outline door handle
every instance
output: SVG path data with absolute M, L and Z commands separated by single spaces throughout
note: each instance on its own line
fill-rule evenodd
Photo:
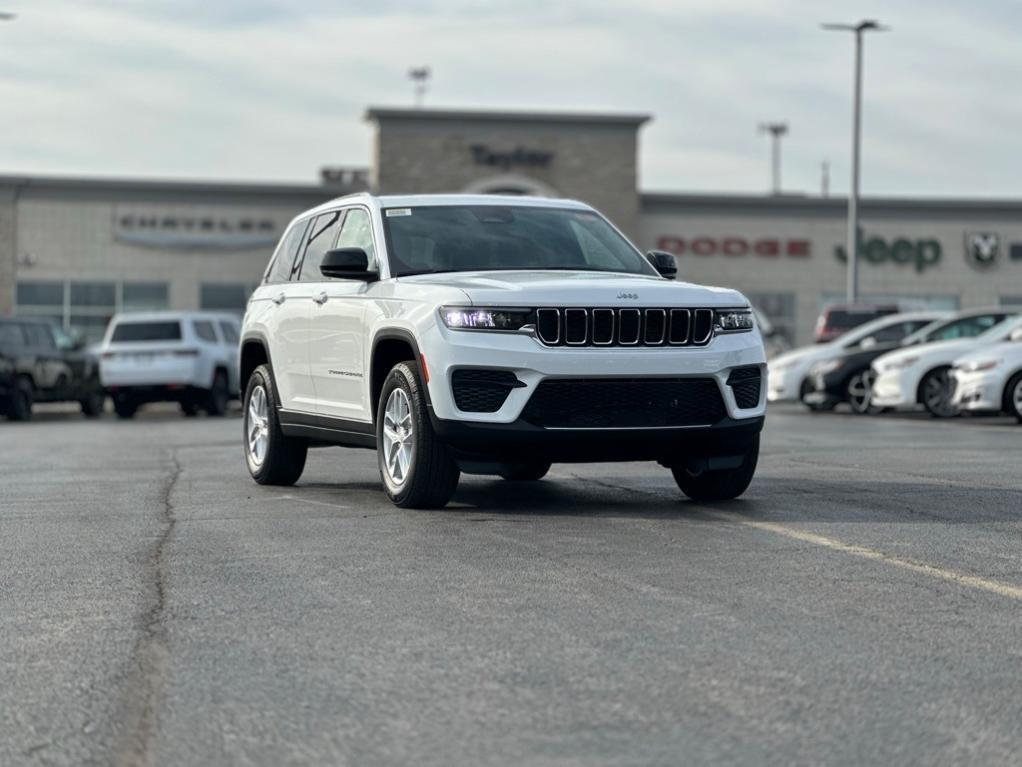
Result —
M 271 299 L 275 304 L 280 305 L 285 301 L 286 297 L 285 293 L 281 292 L 276 296 Z
M 312 299 L 318 304 L 322 305 L 328 300 L 328 296 L 326 292 L 322 292 Z

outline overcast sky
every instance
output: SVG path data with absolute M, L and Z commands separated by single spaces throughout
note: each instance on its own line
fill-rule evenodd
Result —
M 641 187 L 647 190 L 761 192 L 769 186 L 769 141 L 755 130 L 763 120 L 786 120 L 791 126 L 783 147 L 785 190 L 819 193 L 821 161 L 831 162 L 831 192 L 844 193 L 848 183 L 853 37 L 819 30 L 818 22 L 877 17 L 894 29 L 866 39 L 863 186 L 865 194 L 1022 197 L 1022 46 L 1018 41 L 1022 4 L 1017 0 L 892 0 L 860 4 L 827 0 L 420 0 L 391 0 L 274 2 L 270 0 L 0 0 L 0 9 L 17 13 L 16 21 L 0 23 L 0 173 L 129 176 L 315 182 L 323 164 L 367 166 L 370 134 L 362 118 L 366 105 L 404 106 L 412 103 L 407 68 L 428 63 L 434 72 L 427 107 L 646 112 L 655 117 L 640 134 Z

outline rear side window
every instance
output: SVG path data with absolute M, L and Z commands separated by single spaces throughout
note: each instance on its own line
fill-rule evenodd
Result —
M 936 330 L 927 336 L 928 341 L 954 340 L 960 338 L 973 338 L 988 330 L 1003 320 L 1008 315 L 1002 314 L 993 314 L 991 315 L 980 315 L 969 317 L 953 322 L 942 328 Z
M 201 340 L 211 343 L 217 343 L 218 341 L 212 321 L 202 320 L 195 320 L 193 323 L 193 328 L 196 335 Z
M 237 344 L 240 339 L 237 326 L 230 322 L 226 321 L 220 321 L 219 325 L 223 339 L 228 344 Z
M 110 342 L 176 341 L 182 339 L 181 325 L 179 321 L 152 321 L 150 322 L 124 322 L 116 324 Z
M 289 281 L 292 273 L 296 256 L 303 241 L 309 224 L 309 219 L 295 223 L 286 234 L 279 245 L 265 279 L 266 284 L 280 283 Z
M 20 325 L 9 323 L 2 323 L 0 326 L 0 347 L 7 348 L 17 347 L 19 348 L 24 345 L 24 336 Z
M 341 217 L 341 211 L 322 214 L 315 220 L 310 237 L 301 266 L 300 281 L 306 282 L 324 281 L 320 268 L 324 254 L 330 249 L 335 238 Z
M 29 345 L 33 347 L 47 349 L 52 349 L 56 348 L 55 342 L 52 334 L 49 328 L 41 324 L 32 323 L 23 326 L 26 334 Z

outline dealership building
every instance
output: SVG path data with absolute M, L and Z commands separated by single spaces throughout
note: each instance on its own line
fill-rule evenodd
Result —
M 844 296 L 846 204 L 839 198 L 643 192 L 638 187 L 639 132 L 649 116 L 371 108 L 365 115 L 374 136 L 368 168 L 325 168 L 318 184 L 298 185 L 84 179 L 0 176 L 0 312 L 49 316 L 95 340 L 113 312 L 165 308 L 242 310 L 247 296 L 259 280 L 276 241 L 293 215 L 333 197 L 364 190 L 386 194 L 457 192 L 561 196 L 585 200 L 606 214 L 643 249 L 664 249 L 678 255 L 679 279 L 738 287 L 798 343 L 809 340 L 820 307 Z M 950 309 L 994 305 L 1022 305 L 1022 201 L 929 199 L 865 199 L 861 205 L 860 276 L 862 298 Z

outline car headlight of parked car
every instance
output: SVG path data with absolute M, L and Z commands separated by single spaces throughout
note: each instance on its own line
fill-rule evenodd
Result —
M 747 309 L 715 310 L 715 332 L 720 333 L 730 333 L 751 331 L 754 326 L 753 316 L 751 310 Z
M 909 356 L 887 361 L 877 368 L 881 372 L 885 372 L 904 369 L 910 367 L 921 359 L 917 356 Z
M 991 370 L 1001 364 L 1001 360 L 997 359 L 970 361 L 960 365 L 954 367 L 965 372 L 979 372 Z
M 532 309 L 507 309 L 468 307 L 441 307 L 440 314 L 443 322 L 449 329 L 468 330 L 516 331 L 534 321 Z
M 811 369 L 811 375 L 816 376 L 825 376 L 839 369 L 843 366 L 843 361 L 839 360 L 830 360 L 816 363 Z

